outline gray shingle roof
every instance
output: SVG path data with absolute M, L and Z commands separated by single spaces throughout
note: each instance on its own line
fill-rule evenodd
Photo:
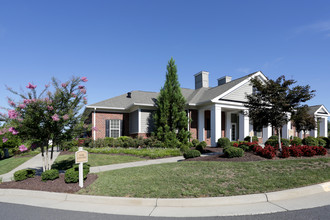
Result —
M 91 105 L 86 107 L 100 107 L 113 108 L 117 108 L 125 110 L 129 109 L 132 105 L 137 104 L 150 105 L 154 105 L 155 101 L 159 94 L 158 92 L 133 91 L 131 93 L 131 98 L 127 98 L 127 94 L 125 94 L 105 100 Z M 233 87 L 237 85 L 255 73 L 253 73 L 248 75 L 232 81 L 222 85 L 210 88 L 200 88 L 196 90 L 184 88 L 181 88 L 182 95 L 183 95 L 189 104 L 196 104 L 209 101 L 213 99 L 227 91 Z

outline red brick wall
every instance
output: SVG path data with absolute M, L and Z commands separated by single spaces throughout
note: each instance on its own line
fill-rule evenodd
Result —
M 129 114 L 125 113 L 112 113 L 98 112 L 94 113 L 94 111 L 91 115 L 92 119 L 92 126 L 94 126 L 94 114 L 96 114 L 96 125 L 97 131 L 95 132 L 96 134 L 96 139 L 101 138 L 105 138 L 105 131 L 106 129 L 105 124 L 105 120 L 114 119 L 124 120 L 123 121 L 122 135 L 127 136 L 129 135 Z M 94 132 L 92 132 L 92 135 L 94 135 Z

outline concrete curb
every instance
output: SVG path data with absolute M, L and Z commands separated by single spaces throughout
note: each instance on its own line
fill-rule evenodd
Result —
M 238 205 L 267 202 L 273 202 L 281 200 L 295 199 L 298 198 L 312 195 L 325 192 L 330 192 L 330 182 L 326 182 L 321 184 L 281 191 L 261 194 L 254 194 L 237 196 L 223 197 L 199 198 L 174 199 L 152 198 L 136 198 L 114 197 L 72 194 L 41 191 L 14 189 L 0 189 L 0 196 L 17 196 L 55 200 L 89 203 L 104 204 L 116 206 L 144 206 L 167 207 L 206 207 L 215 206 Z

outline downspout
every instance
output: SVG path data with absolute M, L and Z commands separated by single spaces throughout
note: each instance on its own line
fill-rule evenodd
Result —
M 95 130 L 96 126 L 96 107 L 94 108 L 93 123 L 93 128 L 94 126 L 93 133 L 93 139 L 95 142 L 96 138 L 96 128 Z

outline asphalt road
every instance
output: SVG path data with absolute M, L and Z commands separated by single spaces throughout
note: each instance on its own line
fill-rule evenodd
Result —
M 326 206 L 317 208 L 301 210 L 297 211 L 290 211 L 263 215 L 243 216 L 219 217 L 207 217 L 185 218 L 173 218 L 151 217 L 128 216 L 116 215 L 102 214 L 83 212 L 69 211 L 36 207 L 30 206 L 13 204 L 5 203 L 0 203 L 0 219 L 3 220 L 43 220 L 47 219 L 52 220 L 85 220 L 89 219 L 96 220 L 103 220 L 107 219 L 116 220 L 163 220 L 176 219 L 181 220 L 192 219 L 215 220 L 242 220 L 249 219 L 253 220 L 264 219 L 269 220 L 274 219 L 306 220 L 323 219 L 330 219 L 330 206 Z

